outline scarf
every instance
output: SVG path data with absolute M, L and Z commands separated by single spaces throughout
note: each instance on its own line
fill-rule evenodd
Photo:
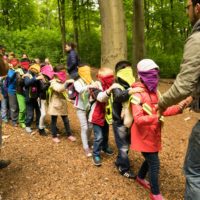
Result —
M 112 75 L 108 75 L 104 76 L 98 75 L 97 77 L 100 81 L 102 83 L 103 91 L 107 90 L 113 83 L 114 81 L 114 76 Z
M 91 73 L 90 68 L 89 66 L 83 66 L 78 68 L 78 73 L 79 75 L 83 80 L 86 84 L 90 84 L 92 81 Z
M 151 69 L 153 70 L 145 71 L 138 71 L 139 76 L 140 78 L 143 82 L 150 92 L 155 92 L 157 91 L 157 87 L 158 85 L 159 79 L 158 75 L 159 71 L 155 69 Z
M 67 79 L 67 75 L 65 71 L 58 71 L 60 72 L 56 72 L 54 73 L 63 84 Z
M 123 80 L 130 86 L 135 82 L 135 77 L 134 79 L 132 68 L 130 67 L 126 67 L 118 71 L 116 76 L 118 77 L 116 78 L 121 78 Z

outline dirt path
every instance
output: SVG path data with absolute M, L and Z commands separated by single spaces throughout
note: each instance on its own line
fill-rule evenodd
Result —
M 7 158 L 12 160 L 12 164 L 7 168 L 0 171 L 0 194 L 3 200 L 68 200 L 72 199 L 97 200 L 120 200 L 125 199 L 142 200 L 149 199 L 148 194 L 145 190 L 136 184 L 133 180 L 129 180 L 119 175 L 113 164 L 117 153 L 116 147 L 114 141 L 112 130 L 110 132 L 110 142 L 115 151 L 114 157 L 110 157 L 103 155 L 103 163 L 101 167 L 96 167 L 92 164 L 92 160 L 85 157 L 82 148 L 80 137 L 80 127 L 74 110 L 70 104 L 69 109 L 69 113 L 72 129 L 77 138 L 76 143 L 71 143 L 62 135 L 60 144 L 54 144 L 51 139 L 51 136 L 45 137 L 39 136 L 37 132 L 33 135 L 29 135 L 19 128 L 15 128 L 10 125 L 5 124 L 3 128 L 6 137 L 4 147 L 1 152 L 1 158 Z M 165 126 L 162 133 L 163 143 L 163 149 L 160 154 L 161 166 L 160 174 L 161 190 L 166 200 L 179 200 L 183 199 L 184 189 L 184 177 L 182 172 L 182 168 L 189 135 L 192 127 L 197 119 L 197 115 L 186 110 L 182 115 L 166 118 Z M 139 153 L 134 152 L 130 152 L 131 165 L 136 173 L 143 159 Z M 170 84 L 162 82 L 160 87 L 162 92 L 168 88 Z M 59 128 L 62 133 L 63 127 L 61 122 Z M 187 121 L 183 120 L 190 117 Z

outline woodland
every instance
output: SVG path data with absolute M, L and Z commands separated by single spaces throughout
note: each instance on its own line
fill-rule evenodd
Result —
M 0 0 L 0 43 L 6 47 L 7 52 L 14 51 L 19 58 L 25 52 L 32 58 L 39 57 L 41 60 L 48 56 L 54 65 L 61 63 L 66 64 L 66 53 L 64 49 L 64 44 L 68 41 L 72 41 L 76 43 L 78 53 L 82 62 L 88 63 L 93 67 L 97 67 L 104 66 L 114 68 L 115 63 L 122 59 L 127 59 L 131 61 L 134 67 L 139 60 L 145 57 L 153 59 L 157 62 L 161 69 L 161 77 L 167 77 L 174 78 L 179 71 L 179 67 L 182 57 L 183 45 L 191 29 L 190 23 L 188 21 L 185 10 L 185 0 L 56 0 Z

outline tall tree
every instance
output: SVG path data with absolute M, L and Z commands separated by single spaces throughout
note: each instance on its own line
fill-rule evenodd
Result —
M 72 0 L 72 11 L 73 19 L 74 35 L 74 41 L 75 41 L 77 45 L 77 49 L 79 52 L 79 36 L 78 32 L 79 34 L 78 27 L 78 1 L 76 0 Z
M 56 1 L 58 2 L 58 8 L 59 22 L 61 31 L 62 39 L 62 47 L 63 57 L 65 54 L 65 50 L 66 38 L 66 34 L 65 19 L 65 0 L 60 0 Z
M 127 59 L 127 41 L 126 30 L 124 13 L 122 0 L 99 0 L 100 11 L 101 19 L 101 31 L 102 35 L 101 44 L 101 66 L 103 66 L 113 68 L 118 61 L 123 59 Z
M 145 49 L 144 24 L 145 24 L 144 19 L 144 7 L 143 9 L 144 4 L 143 0 L 134 0 L 133 3 L 133 62 L 134 66 L 135 66 L 137 62 L 143 58 L 144 58 L 145 53 Z

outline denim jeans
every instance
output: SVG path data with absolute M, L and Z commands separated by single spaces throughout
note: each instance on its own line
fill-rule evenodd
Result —
M 84 149 L 88 149 L 89 148 L 88 141 L 89 141 L 92 129 L 92 127 L 91 123 L 89 123 L 86 115 L 86 111 L 82 110 L 77 108 L 77 115 L 79 119 L 81 127 L 81 138 L 83 146 Z
M 104 126 L 98 126 L 100 125 L 93 124 L 94 138 L 93 151 L 93 155 L 96 156 L 100 156 L 100 151 L 103 149 L 107 149 L 108 147 L 108 139 L 109 129 L 109 125 L 105 122 Z
M 34 117 L 34 109 L 36 113 L 36 126 L 40 125 L 39 124 L 40 112 L 39 106 L 37 100 L 38 99 L 34 99 L 32 98 L 27 101 L 26 102 L 26 126 L 29 127 L 32 125 Z
M 3 97 L 1 101 L 1 112 L 2 120 L 9 120 L 9 106 L 8 97 Z
M 118 149 L 118 155 L 116 159 L 116 165 L 121 169 L 123 173 L 129 170 L 130 166 L 130 162 L 128 156 L 129 147 L 130 141 L 130 136 L 128 128 L 127 129 L 124 125 L 120 125 L 114 122 L 113 123 L 113 128 L 115 139 L 116 144 Z
M 17 98 L 16 94 L 12 95 L 13 94 L 8 94 L 9 104 L 10 109 L 11 119 L 13 123 L 17 123 L 18 121 L 18 116 L 19 112 Z
M 144 152 L 142 153 L 145 159 L 145 160 L 142 165 L 139 171 L 138 176 L 139 178 L 144 179 L 146 177 L 147 171 L 149 174 L 149 179 L 151 187 L 151 190 L 152 194 L 156 195 L 160 193 L 158 177 L 159 173 L 160 163 L 158 155 L 158 152 L 152 153 L 148 153 Z
M 64 124 L 65 130 L 65 132 L 68 137 L 72 135 L 70 126 L 68 116 L 61 116 L 62 120 Z M 57 117 L 59 117 L 54 115 L 52 116 L 51 117 L 51 125 L 52 137 L 57 137 L 57 126 L 56 128 L 57 121 Z
M 200 121 L 198 121 L 193 128 L 189 140 L 187 152 L 185 157 L 184 168 L 185 175 L 186 179 L 185 200 L 199 200 L 200 198 Z

